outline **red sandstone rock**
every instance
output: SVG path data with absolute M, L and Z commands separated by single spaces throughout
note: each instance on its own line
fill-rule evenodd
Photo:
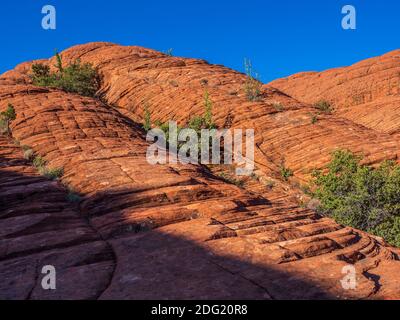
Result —
M 378 57 L 365 60 L 348 67 L 337 68 L 321 72 L 310 72 L 300 73 L 286 78 L 273 81 L 270 85 L 301 101 L 312 104 L 322 99 L 330 101 L 335 106 L 335 114 L 348 119 L 356 123 L 383 133 L 396 134 L 400 133 L 400 49 Z
M 12 123 L 12 135 L 23 145 L 28 145 L 52 167 L 64 167 L 64 175 L 60 181 L 82 195 L 83 199 L 77 207 L 65 201 L 65 188 L 41 177 L 22 158 L 21 151 L 4 139 L 0 140 L 0 199 L 12 199 L 1 206 L 0 271 L 3 281 L 0 287 L 0 296 L 5 298 L 168 299 L 215 299 L 400 298 L 398 250 L 386 245 L 383 241 L 361 231 L 339 225 L 297 205 L 287 184 L 281 183 L 273 191 L 258 182 L 247 181 L 244 189 L 226 183 L 199 165 L 150 165 L 145 158 L 147 143 L 137 122 L 142 119 L 144 102 L 148 99 L 154 119 L 186 121 L 192 114 L 201 113 L 205 79 L 213 101 L 217 123 L 222 126 L 229 112 L 234 116 L 233 127 L 256 128 L 257 149 L 256 160 L 261 177 L 276 176 L 282 157 L 298 177 L 307 176 L 304 170 L 327 163 L 330 150 L 343 145 L 366 152 L 371 162 L 398 155 L 397 142 L 389 136 L 355 124 L 347 119 L 327 115 L 317 126 L 310 124 L 308 113 L 313 109 L 274 89 L 265 88 L 261 102 L 248 103 L 241 92 L 245 76 L 220 66 L 214 66 L 198 60 L 169 57 L 154 51 L 137 47 L 123 47 L 105 43 L 92 43 L 71 48 L 62 54 L 65 62 L 77 58 L 94 63 L 102 77 L 101 96 L 105 102 L 55 90 L 35 87 L 28 82 L 29 64 L 24 64 L 0 77 L 0 111 L 12 102 L 18 117 Z M 60 270 L 59 291 L 42 291 L 37 272 L 38 263 L 55 264 Z M 357 290 L 344 290 L 341 285 L 342 266 L 353 264 L 357 271 Z M 273 101 L 283 102 L 284 111 L 276 111 Z

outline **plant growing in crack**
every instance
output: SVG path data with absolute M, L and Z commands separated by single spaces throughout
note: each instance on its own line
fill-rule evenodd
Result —
M 9 103 L 7 108 L 6 111 L 1 112 L 0 115 L 0 133 L 3 134 L 10 135 L 11 131 L 10 130 L 10 123 L 14 120 L 16 119 L 16 113 L 13 105 Z
M 258 74 L 253 71 L 253 69 L 251 61 L 247 59 L 246 58 L 244 62 L 245 66 L 246 80 L 245 79 L 244 89 L 247 100 L 252 102 L 259 101 L 261 98 L 261 92 L 262 84 L 259 80 Z

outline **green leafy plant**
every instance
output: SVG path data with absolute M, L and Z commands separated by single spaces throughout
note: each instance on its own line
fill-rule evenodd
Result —
M 244 61 L 245 66 L 246 80 L 244 85 L 244 89 L 246 97 L 248 101 L 259 101 L 261 98 L 261 92 L 262 84 L 259 80 L 258 78 L 258 74 L 253 71 L 252 64 L 250 60 L 245 59 L 245 63 Z
M 32 162 L 35 167 L 36 167 L 40 174 L 50 179 L 55 180 L 60 178 L 63 174 L 64 173 L 63 168 L 49 168 L 47 167 L 47 163 L 40 155 L 34 157 Z
M 287 168 L 283 165 L 281 165 L 280 170 L 280 174 L 284 181 L 288 181 L 290 177 L 294 176 L 293 175 L 293 171 L 291 169 Z
M 82 64 L 79 59 L 63 69 L 61 75 L 55 83 L 56 87 L 68 92 L 77 93 L 84 96 L 94 96 L 98 88 L 98 83 L 96 71 L 92 67 L 89 63 Z
M 50 86 L 54 83 L 56 79 L 55 74 L 51 73 L 50 71 L 50 67 L 46 65 L 39 63 L 37 64 L 33 64 L 32 67 L 32 73 L 30 77 L 31 77 L 33 84 L 34 84 L 38 86 L 43 86 L 45 87 Z
M 40 169 L 41 174 L 48 178 L 52 180 L 54 180 L 58 179 L 62 177 L 64 172 L 63 169 L 64 168 L 49 168 L 45 167 L 44 169 L 43 167 L 41 171 Z
M 0 115 L 0 133 L 9 135 L 10 133 L 10 128 L 9 126 L 11 122 L 12 121 L 16 119 L 16 113 L 14 108 L 12 104 L 8 104 L 6 111 L 1 112 Z
M 73 203 L 78 203 L 82 200 L 81 196 L 76 193 L 72 191 L 71 191 L 67 194 L 66 198 L 68 202 Z
M 56 65 L 55 67 L 59 70 L 57 71 L 61 73 L 65 70 L 63 68 L 61 55 L 56 51 L 55 54 L 56 61 Z
M 149 131 L 150 130 L 152 125 L 151 122 L 151 114 L 149 110 L 148 104 L 146 103 L 144 107 L 144 119 L 143 128 L 145 131 Z
M 360 164 L 361 158 L 346 150 L 338 150 L 333 153 L 331 161 L 325 170 L 315 170 L 313 173 L 312 196 L 320 201 L 319 212 L 333 218 L 339 223 L 360 229 L 382 237 L 393 245 L 400 246 L 400 166 L 392 161 L 386 161 L 376 168 Z
M 236 185 L 238 187 L 242 188 L 244 185 L 244 180 L 240 180 L 226 174 L 227 173 L 222 172 L 217 175 L 224 180 L 226 182 L 230 184 Z
M 201 129 L 212 129 L 216 128 L 216 126 L 213 121 L 213 116 L 212 112 L 213 104 L 209 94 L 207 90 L 206 92 L 205 90 L 203 98 L 204 108 L 204 114 L 201 116 L 195 116 L 188 121 L 187 127 L 193 129 L 199 134 L 200 134 Z
M 318 121 L 318 116 L 316 114 L 312 114 L 311 117 L 311 124 L 316 124 Z
M 201 116 L 195 116 L 190 119 L 186 124 L 186 128 L 191 129 L 197 132 L 198 137 L 198 141 L 202 140 L 201 139 L 201 129 L 214 129 L 217 127 L 213 121 L 213 116 L 212 112 L 213 104 L 209 94 L 206 90 L 203 97 L 204 101 L 204 114 Z M 169 142 L 169 129 L 170 121 L 163 123 L 157 119 L 154 123 L 154 127 L 161 129 L 165 133 L 165 137 L 168 147 L 170 147 Z M 177 126 L 177 130 L 176 134 L 179 135 L 183 127 Z M 212 133 L 210 136 L 209 144 L 210 150 L 212 146 Z M 177 148 L 184 144 L 184 142 L 178 142 Z M 200 148 L 201 144 L 197 143 L 197 148 Z M 197 153 L 201 156 L 200 152 Z
M 33 160 L 33 164 L 37 169 L 42 168 L 46 165 L 46 161 L 40 156 L 35 156 Z
M 334 110 L 332 106 L 328 101 L 324 100 L 320 100 L 315 104 L 314 105 L 315 108 L 324 113 L 325 113 L 329 114 L 333 112 L 333 110 Z
M 90 63 L 83 63 L 78 59 L 67 66 L 63 67 L 61 55 L 56 52 L 56 64 L 57 72 L 52 72 L 48 66 L 40 63 L 32 65 L 32 71 L 31 78 L 34 85 L 56 88 L 63 90 L 67 92 L 77 93 L 84 96 L 94 96 L 99 87 L 98 77 L 96 72 Z

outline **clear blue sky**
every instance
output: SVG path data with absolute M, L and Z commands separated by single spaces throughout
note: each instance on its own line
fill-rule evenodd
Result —
M 301 71 L 322 70 L 338 66 L 348 65 L 366 58 L 400 48 L 400 0 L 272 0 L 216 0 L 186 1 L 168 0 L 159 1 L 127 0 L 98 1 L 72 0 L 13 0 L 0 2 L 0 21 L 1 38 L 0 63 L 0 74 L 23 61 L 52 56 L 55 48 L 62 50 L 72 45 L 94 41 L 108 41 L 126 45 L 138 45 L 163 51 L 172 48 L 175 56 L 203 58 L 212 63 L 221 64 L 243 72 L 243 58 L 248 57 L 265 82 Z M 346 31 L 341 28 L 341 7 L 346 4 L 353 4 L 357 10 L 357 31 Z M 47 4 L 55 5 L 57 12 L 57 30 L 44 30 L 41 26 L 41 7 Z

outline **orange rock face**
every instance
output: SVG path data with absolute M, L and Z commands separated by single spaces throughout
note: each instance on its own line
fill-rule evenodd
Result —
M 325 116 L 316 126 L 308 120 L 312 108 L 270 87 L 264 88 L 262 99 L 257 102 L 247 102 L 242 91 L 245 76 L 221 66 L 214 66 L 199 60 L 169 57 L 154 51 L 137 47 L 125 47 L 104 43 L 92 43 L 67 49 L 62 55 L 65 63 L 76 58 L 93 63 L 101 77 L 100 100 L 31 85 L 28 75 L 31 64 L 23 64 L 0 76 L 0 111 L 12 102 L 18 117 L 11 125 L 13 138 L 43 157 L 51 168 L 62 167 L 65 173 L 59 182 L 51 182 L 38 175 L 9 138 L 0 139 L 0 194 L 1 198 L 0 271 L 3 280 L 0 286 L 0 298 L 163 299 L 215 299 L 400 298 L 400 285 L 397 275 L 400 270 L 399 252 L 379 239 L 363 232 L 336 224 L 333 220 L 321 217 L 311 210 L 299 207 L 288 185 L 282 182 L 272 190 L 259 182 L 248 180 L 243 188 L 227 183 L 202 166 L 178 164 L 150 165 L 145 157 L 148 144 L 138 122 L 142 122 L 144 103 L 148 103 L 153 119 L 186 121 L 191 115 L 203 113 L 202 98 L 205 89 L 212 97 L 216 122 L 221 128 L 230 114 L 233 127 L 256 129 L 256 159 L 260 180 L 268 177 L 277 179 L 281 162 L 294 169 L 297 180 L 306 177 L 308 168 L 325 164 L 329 159 L 329 151 L 341 145 L 366 152 L 371 163 L 387 157 L 397 158 L 398 144 L 391 136 L 361 126 L 341 117 Z M 42 265 L 54 265 L 59 275 L 57 291 L 44 291 L 40 286 Z M 343 266 L 354 265 L 357 287 L 346 291 L 342 286 Z M 83 200 L 76 204 L 66 200 L 70 188 Z M 278 101 L 283 105 L 283 110 L 276 110 Z
M 274 81 L 270 84 L 280 90 L 301 101 L 312 104 L 322 99 L 330 101 L 335 106 L 335 114 L 350 120 L 356 123 L 383 133 L 396 134 L 400 133 L 400 49 L 378 57 L 369 59 L 355 64 L 349 67 L 338 68 L 322 72 L 309 72 L 296 74 L 287 78 Z

